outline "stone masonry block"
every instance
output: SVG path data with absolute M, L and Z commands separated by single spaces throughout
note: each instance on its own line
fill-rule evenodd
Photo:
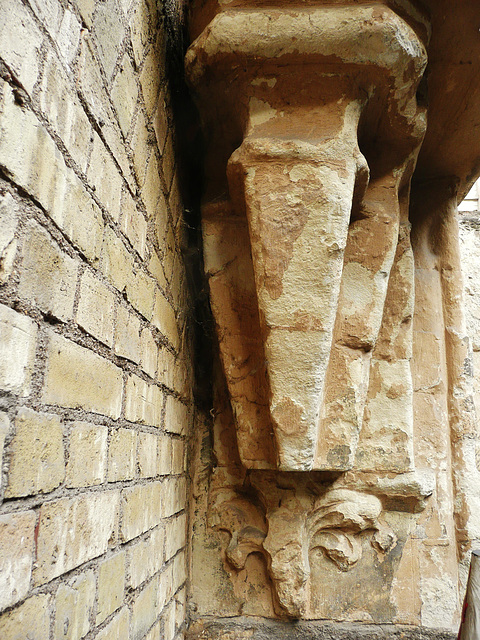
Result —
M 10 445 L 11 457 L 5 494 L 7 498 L 32 495 L 51 491 L 62 483 L 65 476 L 65 466 L 63 440 L 63 425 L 57 415 L 36 412 L 24 407 L 19 409 L 15 422 L 15 434 Z
M 161 517 L 161 497 L 163 492 L 161 483 L 157 482 L 152 482 L 145 485 L 138 485 L 124 489 L 122 493 L 121 509 L 120 532 L 121 539 L 125 542 L 134 538 L 159 524 Z
M 162 393 L 158 386 L 148 384 L 136 375 L 133 375 L 128 378 L 126 386 L 126 395 L 125 416 L 127 420 L 147 425 L 160 427 L 161 422 L 162 400 Z
M 137 463 L 139 475 L 144 478 L 153 477 L 158 474 L 158 436 L 155 434 L 140 432 L 138 434 L 138 458 Z
M 165 291 L 167 287 L 167 282 L 165 276 L 162 264 L 157 255 L 156 252 L 152 252 L 150 259 L 148 263 L 148 268 L 149 272 L 153 275 L 156 280 L 157 284 Z
M 0 389 L 24 396 L 30 394 L 30 384 L 35 356 L 37 325 L 29 318 L 3 305 L 0 305 Z
M 122 185 L 122 180 L 114 161 L 100 137 L 94 133 L 94 143 L 87 173 L 87 178 L 90 184 L 95 187 L 95 192 L 103 205 L 115 221 L 118 222 L 120 215 L 120 204 Z
M 152 278 L 142 271 L 138 270 L 134 277 L 129 278 L 126 288 L 127 299 L 132 305 L 142 316 L 148 320 L 151 320 L 155 299 L 155 282 Z
M 5 440 L 10 430 L 10 421 L 7 413 L 0 412 L 0 469 L 4 468 L 3 467 L 3 459 Z M 0 478 L 0 491 L 2 487 L 2 481 Z
M 134 9 L 130 18 L 130 28 L 132 39 L 133 50 L 136 64 L 139 66 L 143 58 L 147 46 L 154 34 L 154 26 L 151 21 L 150 10 L 147 0 L 136 0 Z
M 73 159 L 82 171 L 86 170 L 91 130 L 91 125 L 72 87 L 71 81 L 55 53 L 49 51 L 40 87 L 40 107 L 58 135 L 59 135 Z
M 99 4 L 93 18 L 94 26 L 94 31 L 100 60 L 108 79 L 110 79 L 117 60 L 121 45 L 125 35 L 125 30 L 121 17 L 113 0 L 108 0 Z
M 161 347 L 158 351 L 157 378 L 159 382 L 165 385 L 171 389 L 180 390 L 175 387 L 174 381 L 176 368 L 177 370 L 180 365 L 172 352 L 165 348 Z
M 92 18 L 95 6 L 95 0 L 76 0 L 76 4 L 85 23 L 90 30 L 92 26 Z
M 0 95 L 0 163 L 5 166 L 12 179 L 37 199 L 59 227 L 63 230 L 69 239 L 84 253 L 88 260 L 93 261 L 99 256 L 103 228 L 103 223 L 100 211 L 88 194 L 73 170 L 67 167 L 63 158 L 53 140 L 31 111 L 17 104 L 11 88 L 5 82 L 0 81 L 2 88 Z
M 81 422 L 75 422 L 72 426 L 70 437 L 69 457 L 66 472 L 66 487 L 86 487 L 100 484 L 105 480 L 107 453 L 107 441 L 108 431 L 107 427 Z
M 11 640 L 44 640 L 49 637 L 50 615 L 50 608 L 51 596 L 43 594 L 34 596 L 29 598 L 17 608 L 3 614 L 0 618 L 0 637 Z
M 186 481 L 185 477 L 171 477 L 165 479 L 162 488 L 162 513 L 164 517 L 169 517 L 185 509 L 186 505 Z
M 15 232 L 17 227 L 19 216 L 18 208 L 14 199 L 8 192 L 0 195 L 0 284 L 4 284 L 12 274 L 14 261 L 18 242 L 15 236 Z
M 157 356 L 158 348 L 156 342 L 151 332 L 148 328 L 144 328 L 141 335 L 141 347 L 142 351 L 141 366 L 144 372 L 148 374 L 150 377 L 154 378 L 156 373 L 157 368 L 158 354 Z
M 36 515 L 33 510 L 0 516 L 0 610 L 13 605 L 27 595 L 29 588 L 32 569 L 34 546 L 34 535 Z M 0 629 L 2 623 L 0 618 Z
M 165 531 L 162 527 L 158 527 L 152 531 L 150 536 L 129 547 L 128 553 L 130 572 L 129 587 L 136 589 L 148 579 L 160 570 L 163 564 L 164 552 Z
M 190 418 L 190 414 L 188 407 L 172 396 L 168 396 L 166 402 L 165 426 L 165 430 L 174 433 L 183 435 L 188 432 Z
M 148 117 L 151 118 L 157 104 L 160 85 L 162 79 L 162 72 L 165 68 L 164 60 L 165 54 L 165 37 L 164 32 L 160 30 L 157 35 L 156 39 L 150 48 L 145 59 L 140 77 L 141 86 Z
M 118 118 L 121 129 L 125 137 L 129 131 L 138 97 L 138 90 L 134 70 L 127 54 L 125 54 L 122 61 L 121 66 L 115 77 L 112 88 L 112 99 Z
M 149 628 L 154 623 L 157 616 L 156 601 L 157 603 L 158 577 L 151 580 L 147 585 L 135 598 L 132 609 L 132 640 L 139 640 L 144 637 Z
M 139 255 L 144 259 L 145 253 L 147 229 L 147 223 L 142 213 L 136 207 L 135 201 L 126 190 L 122 202 L 123 215 L 121 229 Z
M 134 265 L 132 257 L 128 252 L 125 246 L 110 227 L 106 227 L 104 236 L 100 266 L 102 272 L 119 292 L 121 292 L 126 289 L 127 283 L 134 279 L 133 272 Z
M 165 298 L 160 291 L 157 291 L 155 301 L 155 305 L 153 313 L 152 322 L 157 328 L 169 341 L 172 346 L 177 350 L 179 346 L 179 336 L 175 317 L 175 313 L 169 302 Z
M 147 212 L 147 217 L 150 219 L 155 217 L 156 206 L 162 191 L 162 187 L 160 179 L 159 165 L 155 153 L 152 151 L 148 161 L 144 184 L 142 189 L 141 196 Z
M 96 625 L 100 624 L 104 620 L 123 604 L 125 583 L 125 560 L 126 556 L 125 551 L 114 555 L 101 563 L 99 567 L 98 580 L 98 605 L 96 619 Z
M 166 522 L 165 527 L 165 560 L 167 561 L 171 558 L 182 548 L 186 546 L 186 532 L 187 528 L 186 515 L 183 514 Z
M 137 316 L 130 312 L 122 305 L 117 306 L 116 324 L 115 341 L 114 350 L 116 355 L 127 359 L 138 364 L 141 358 L 140 323 L 140 321 Z
M 172 474 L 180 474 L 185 472 L 185 443 L 183 440 L 175 438 L 176 439 L 172 439 Z
M 90 629 L 90 618 L 94 605 L 96 588 L 94 571 L 90 570 L 70 581 L 66 584 L 61 584 L 57 590 L 55 602 L 55 617 L 54 636 L 55 640 L 79 640 L 85 636 Z
M 89 333 L 108 346 L 113 346 L 114 318 L 114 314 L 115 298 L 113 293 L 99 280 L 93 276 L 91 272 L 87 270 L 82 277 L 80 287 L 80 298 L 76 318 L 79 325 Z
M 17 79 L 30 95 L 38 76 L 39 58 L 39 52 L 43 39 L 42 34 L 24 5 L 20 2 L 3 2 L 0 6 L 0 56 L 10 68 Z
M 164 434 L 159 434 L 158 453 L 158 475 L 170 475 L 172 472 L 172 437 L 168 435 Z
M 106 627 L 95 636 L 95 640 L 114 640 L 127 639 L 129 636 L 129 610 L 125 606 L 112 620 Z
M 132 141 L 131 145 L 134 151 L 134 168 L 137 179 L 140 186 L 143 186 L 148 158 L 151 147 L 148 143 L 149 139 L 149 134 L 146 121 L 142 111 L 139 110 L 135 122 Z
M 57 404 L 64 407 L 79 408 L 96 413 L 106 415 L 115 419 L 119 417 L 121 409 L 123 383 L 121 370 L 110 362 L 86 349 L 52 332 L 49 341 L 47 366 L 42 400 L 48 404 Z
M 48 233 L 39 225 L 33 221 L 29 221 L 22 248 L 22 259 L 18 292 L 19 296 L 26 299 L 35 304 L 44 312 L 64 321 L 72 318 L 77 276 L 77 267 L 75 261 L 61 250 Z
M 136 453 L 136 443 L 137 433 L 132 429 L 117 429 L 112 432 L 109 445 L 108 472 L 107 478 L 109 482 L 113 482 L 131 479 L 135 477 Z
M 37 548 L 37 566 L 34 570 L 34 585 L 43 584 L 93 558 L 105 553 L 111 540 L 115 538 L 118 518 L 119 491 L 107 491 L 103 493 L 90 493 L 71 498 L 64 498 L 43 504 L 40 510 L 40 517 Z

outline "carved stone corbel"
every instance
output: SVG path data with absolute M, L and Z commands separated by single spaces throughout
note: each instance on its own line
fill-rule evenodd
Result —
M 202 214 L 205 264 L 222 368 L 227 388 L 242 471 L 235 481 L 218 471 L 212 475 L 209 503 L 209 527 L 229 534 L 224 560 L 233 571 L 241 571 L 251 553 L 264 556 L 279 615 L 297 618 L 310 615 L 310 558 L 319 553 L 340 573 L 353 570 L 367 547 L 383 560 L 397 546 L 397 535 L 383 516 L 389 507 L 409 513 L 421 511 L 433 485 L 415 469 L 413 441 L 412 324 L 414 305 L 414 264 L 408 216 L 410 181 L 426 127 L 425 108 L 417 102 L 417 91 L 425 69 L 428 23 L 416 5 L 406 0 L 386 2 L 309 2 L 300 6 L 284 1 L 249 4 L 241 1 L 214 0 L 193 6 L 192 29 L 195 38 L 186 55 L 187 76 L 197 101 L 206 138 L 205 187 Z

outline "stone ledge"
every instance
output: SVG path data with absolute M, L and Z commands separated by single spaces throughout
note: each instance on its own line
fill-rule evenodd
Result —
M 320 621 L 309 621 L 289 622 L 246 617 L 233 618 L 199 619 L 191 623 L 190 628 L 186 635 L 186 640 L 310 640 L 453 640 L 457 637 L 456 633 L 447 630 L 401 625 L 376 625 L 356 623 L 336 623 Z

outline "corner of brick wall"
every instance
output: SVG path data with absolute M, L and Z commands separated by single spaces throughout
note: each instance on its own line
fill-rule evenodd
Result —
M 174 149 L 174 130 L 165 68 L 166 37 L 161 8 L 152 0 L 9 0 L 0 3 L 0 456 L 2 461 L 0 504 L 0 637 L 30 639 L 171 640 L 183 637 L 186 593 L 186 448 L 193 414 L 191 348 L 186 330 L 189 301 L 181 250 L 183 241 L 182 205 Z

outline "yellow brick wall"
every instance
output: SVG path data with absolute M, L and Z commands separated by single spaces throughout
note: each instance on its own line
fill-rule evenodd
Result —
M 184 636 L 186 589 L 187 501 L 186 453 L 193 411 L 191 350 L 187 330 L 189 301 L 182 255 L 184 233 L 168 75 L 166 70 L 167 34 L 162 3 L 149 0 L 0 0 L 0 461 L 0 639 L 173 640 Z M 180 9 L 168 3 L 169 18 L 181 23 Z

